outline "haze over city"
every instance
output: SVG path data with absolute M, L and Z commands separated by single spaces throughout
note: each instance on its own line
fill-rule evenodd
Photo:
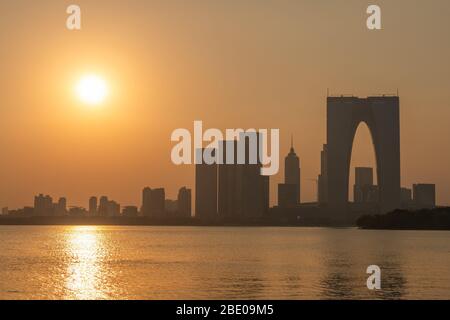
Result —
M 450 4 L 446 1 L 435 1 L 433 6 L 421 1 L 378 1 L 383 10 L 383 30 L 373 33 L 367 31 L 364 25 L 366 1 L 304 1 L 250 1 L 232 4 L 224 1 L 199 1 L 186 5 L 176 1 L 163 2 L 129 1 L 124 11 L 122 1 L 108 1 L 108 5 L 91 1 L 78 1 L 83 10 L 83 29 L 70 33 L 65 27 L 65 3 L 19 1 L 0 3 L 0 12 L 5 13 L 0 21 L 0 90 L 2 98 L 0 113 L 2 155 L 1 160 L 0 205 L 14 208 L 32 204 L 33 196 L 41 192 L 66 197 L 71 205 L 86 205 L 89 196 L 105 194 L 125 205 L 139 204 L 143 186 L 164 187 L 169 198 L 175 198 L 181 186 L 194 187 L 194 166 L 176 167 L 170 160 L 171 147 L 170 134 L 176 128 L 192 128 L 193 120 L 202 120 L 207 128 L 279 128 L 281 132 L 280 157 L 284 157 L 289 151 L 291 133 L 295 138 L 295 149 L 302 163 L 302 201 L 314 201 L 316 197 L 316 178 L 320 171 L 320 152 L 326 140 L 326 104 L 327 88 L 334 94 L 352 94 L 359 96 L 400 92 L 402 185 L 410 187 L 414 183 L 436 183 L 437 204 L 449 205 L 450 183 L 449 119 L 450 43 L 446 41 L 450 20 L 436 17 L 436 12 L 449 12 Z M 361 125 L 356 138 L 351 165 L 375 167 L 373 148 L 367 128 Z M 108 92 L 99 104 L 91 105 L 99 96 L 83 101 L 76 92 L 77 86 L 90 74 L 98 75 L 106 84 Z M 284 165 L 281 158 L 280 173 L 271 179 L 271 204 L 276 204 L 278 183 L 283 180 Z

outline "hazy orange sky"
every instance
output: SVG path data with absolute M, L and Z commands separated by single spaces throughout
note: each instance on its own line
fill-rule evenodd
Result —
M 450 204 L 450 40 L 450 2 L 446 0 L 420 1 L 411 0 L 381 1 L 346 0 L 270 1 L 258 0 L 236 1 L 202 0 L 198 1 L 150 0 L 104 1 L 15 0 L 0 2 L 0 140 L 2 153 L 0 159 L 0 206 L 18 207 L 32 204 L 34 195 L 42 192 L 56 197 L 67 196 L 69 205 L 86 205 L 89 195 L 107 195 L 125 205 L 140 204 L 141 188 L 165 186 L 168 197 L 175 198 L 180 186 L 194 187 L 194 167 L 175 167 L 170 160 L 170 133 L 177 128 L 192 128 L 193 120 L 203 120 L 205 127 L 230 128 L 281 128 L 281 155 L 287 154 L 291 132 L 295 135 L 295 148 L 301 159 L 303 201 L 315 201 L 315 179 L 320 169 L 320 151 L 326 135 L 326 91 L 364 96 L 399 91 L 401 100 L 401 141 L 402 185 L 410 187 L 415 182 L 437 183 L 438 204 Z M 110 85 L 110 96 L 101 108 L 91 109 L 79 102 L 73 94 L 73 89 L 80 76 L 93 72 L 104 77 Z M 363 128 L 357 138 L 352 165 L 373 166 L 373 150 L 367 129 Z M 375 3 L 381 6 L 383 31 L 368 31 L 365 25 L 367 5 Z M 75 2 L 82 8 L 82 31 L 68 31 L 65 27 L 67 6 Z M 276 201 L 276 183 L 281 181 L 284 169 L 281 165 L 280 174 L 271 179 L 271 200 Z

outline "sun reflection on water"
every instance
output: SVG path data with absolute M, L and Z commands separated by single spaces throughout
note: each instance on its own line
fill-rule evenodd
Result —
M 102 238 L 104 235 L 99 231 L 98 227 L 76 226 L 78 227 L 72 227 L 68 230 L 66 242 L 66 251 L 69 261 L 67 270 L 66 293 L 66 299 L 73 299 L 89 300 L 94 299 L 104 299 L 108 297 L 104 289 L 105 281 L 105 269 L 103 265 L 104 260 L 107 255 L 106 249 L 103 244 L 104 242 Z

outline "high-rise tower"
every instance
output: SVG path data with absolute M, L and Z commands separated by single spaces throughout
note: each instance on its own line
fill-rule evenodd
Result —
M 93 196 L 89 198 L 89 215 L 94 216 L 96 216 L 98 212 L 98 201 L 97 197 Z
M 217 209 L 218 171 L 218 167 L 216 163 L 212 164 L 208 164 L 203 161 L 201 163 L 197 163 L 195 167 L 195 217 L 201 219 L 217 219 Z M 198 149 L 194 152 L 198 154 L 198 159 L 203 159 L 203 155 L 207 152 L 214 156 L 215 156 L 215 149 Z
M 291 137 L 291 146 L 289 154 L 285 158 L 285 184 L 290 185 L 296 185 L 296 204 L 300 203 L 300 162 L 299 158 L 295 152 L 294 148 L 293 137 Z

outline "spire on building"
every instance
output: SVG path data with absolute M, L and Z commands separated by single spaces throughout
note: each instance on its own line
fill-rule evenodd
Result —
M 291 136 L 291 146 L 289 155 L 296 155 L 294 147 L 294 137 L 292 133 Z

